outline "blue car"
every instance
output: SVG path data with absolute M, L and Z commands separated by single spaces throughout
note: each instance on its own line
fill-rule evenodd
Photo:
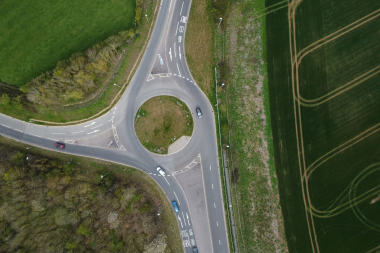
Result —
M 175 212 L 179 212 L 179 209 L 176 201 L 172 201 L 173 209 L 174 207 Z

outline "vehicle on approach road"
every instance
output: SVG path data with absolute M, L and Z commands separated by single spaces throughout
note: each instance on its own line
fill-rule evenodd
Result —
M 157 167 L 157 171 L 161 176 L 165 176 L 165 172 L 161 167 Z
M 193 247 L 193 253 L 198 253 L 198 251 L 197 247 Z
M 199 118 L 202 118 L 202 113 L 199 107 L 197 107 L 196 110 L 197 114 Z
M 55 147 L 58 148 L 64 149 L 65 148 L 65 144 L 59 143 L 55 143 Z
M 172 201 L 172 204 L 174 209 L 176 213 L 179 212 L 179 209 L 176 201 Z

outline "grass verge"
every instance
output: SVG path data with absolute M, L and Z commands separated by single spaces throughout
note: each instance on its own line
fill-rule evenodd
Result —
M 135 120 L 135 131 L 138 138 L 144 147 L 155 153 L 163 154 L 167 154 L 169 146 L 178 139 L 183 136 L 191 136 L 193 131 L 193 120 L 192 115 L 186 104 L 174 97 L 166 96 L 159 96 L 150 99 L 143 104 L 138 111 Z
M 258 16 L 257 13 L 265 8 L 265 0 L 223 2 L 217 5 L 207 0 L 195 0 L 192 5 L 186 37 L 186 54 L 190 70 L 197 83 L 204 82 L 202 88 L 212 104 L 218 104 L 221 141 L 221 148 L 227 151 L 228 157 L 228 165 L 231 182 L 231 192 L 233 199 L 233 211 L 236 227 L 239 252 L 286 252 L 287 249 L 277 187 L 276 171 L 273 156 L 273 149 L 269 105 L 268 84 L 266 78 L 266 51 L 265 16 Z M 217 74 L 218 84 L 218 100 L 215 99 L 215 84 L 212 77 L 215 64 L 218 70 Z M 218 14 L 228 15 L 223 17 L 222 25 L 217 29 L 219 23 Z M 195 53 L 203 50 L 202 46 L 212 48 L 209 52 Z M 205 75 L 213 82 L 206 82 Z M 219 128 L 217 124 L 218 141 L 219 143 Z M 207 36 L 197 36 L 197 34 L 207 34 Z M 204 6 L 203 10 L 198 6 Z

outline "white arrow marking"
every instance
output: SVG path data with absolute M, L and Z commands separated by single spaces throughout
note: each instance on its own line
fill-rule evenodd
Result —
M 182 214 L 185 226 L 187 225 L 186 222 L 183 212 L 182 213 Z
M 178 214 L 178 220 L 180 221 L 181 227 L 182 229 L 183 227 L 183 226 L 180 216 Z
M 179 57 L 181 60 L 181 54 L 180 45 L 179 48 Z
M 97 122 L 93 122 L 90 124 L 83 127 L 86 127 L 91 126 L 95 124 Z
M 190 227 L 189 217 L 187 212 L 186 215 L 188 222 L 188 223 Z
M 169 53 L 170 56 L 171 62 L 172 60 L 171 47 Z
M 178 76 L 181 76 L 180 70 L 179 69 L 178 64 L 177 62 L 177 67 L 179 74 Z

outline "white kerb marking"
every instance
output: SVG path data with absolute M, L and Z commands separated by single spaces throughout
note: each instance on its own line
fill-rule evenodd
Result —
M 180 205 L 180 203 L 177 196 L 175 192 L 174 193 L 174 194 L 176 198 L 179 205 Z
M 178 29 L 179 21 L 178 21 L 175 35 L 176 37 Z
M 101 124 L 92 128 L 90 129 L 94 129 L 99 127 L 103 125 L 104 124 Z
M 181 54 L 180 45 L 179 48 L 179 57 L 181 60 Z
M 74 132 L 71 134 L 75 134 L 84 132 L 84 129 L 83 131 Z
M 83 127 L 86 127 L 91 126 L 95 124 L 97 122 L 93 122 L 90 124 Z
M 177 65 L 177 67 L 179 74 L 178 76 L 182 76 L 181 75 L 179 68 L 178 63 L 176 63 Z
M 180 13 L 180 17 L 181 16 L 182 10 L 184 3 L 183 1 Z
M 86 134 L 90 134 L 98 132 L 100 130 L 96 130 L 94 131 Z

